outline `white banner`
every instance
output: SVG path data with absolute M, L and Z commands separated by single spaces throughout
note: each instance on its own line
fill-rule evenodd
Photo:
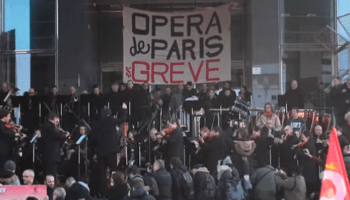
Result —
M 123 11 L 124 27 L 124 70 L 123 76 L 124 82 L 131 80 L 137 83 L 142 83 L 147 82 L 151 84 L 180 84 L 189 81 L 195 83 L 214 82 L 231 80 L 231 59 L 230 46 L 231 48 L 230 14 L 229 5 L 225 5 L 217 8 L 194 12 L 179 12 L 167 13 L 151 12 L 124 7 Z

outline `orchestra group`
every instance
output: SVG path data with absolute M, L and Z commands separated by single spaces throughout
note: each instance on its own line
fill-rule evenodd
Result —
M 193 82 L 151 91 L 148 82 L 138 86 L 132 82 L 111 84 L 109 93 L 102 94 L 99 85 L 94 86 L 91 94 L 71 86 L 69 95 L 61 95 L 55 85 L 48 94 L 38 94 L 33 88 L 20 97 L 16 95 L 18 88 L 3 82 L 0 93 L 0 183 L 5 185 L 12 176 L 20 177 L 20 184 L 26 184 L 29 176 L 34 177 L 28 184 L 45 183 L 48 187 L 49 199 L 63 199 L 61 187 L 66 187 L 66 199 L 91 199 L 97 197 L 111 199 L 154 199 L 161 200 L 194 199 L 198 200 L 251 199 L 267 200 L 280 199 L 317 199 L 320 189 L 321 179 L 328 148 L 328 138 L 331 127 L 335 126 L 344 156 L 345 165 L 350 173 L 350 156 L 349 151 L 350 129 L 350 80 L 342 85 L 340 78 L 335 78 L 332 87 L 325 89 L 328 105 L 333 109 L 332 113 L 319 113 L 313 110 L 304 109 L 305 100 L 296 80 L 293 80 L 284 96 L 286 105 L 283 111 L 278 110 L 278 106 L 267 101 L 263 109 L 252 108 L 251 103 L 252 93 L 243 86 L 237 94 L 228 81 L 221 90 L 209 84 L 202 84 L 200 90 L 195 89 Z M 185 124 L 181 117 L 183 113 L 192 117 L 194 108 L 202 110 L 200 118 L 198 133 L 194 133 L 193 123 Z M 74 197 L 72 189 L 78 182 L 85 191 Z M 187 103 L 189 99 L 195 103 Z

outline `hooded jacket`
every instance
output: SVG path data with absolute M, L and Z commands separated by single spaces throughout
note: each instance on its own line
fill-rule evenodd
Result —
M 144 189 L 137 189 L 133 191 L 132 190 L 130 197 L 131 200 L 156 200 L 153 196 L 148 194 Z

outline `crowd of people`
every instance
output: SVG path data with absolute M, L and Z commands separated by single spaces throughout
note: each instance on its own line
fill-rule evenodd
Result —
M 260 200 L 287 199 L 317 199 L 320 188 L 322 173 L 328 148 L 329 127 L 325 128 L 321 124 L 309 123 L 299 115 L 304 106 L 304 99 L 296 80 L 291 82 L 291 87 L 285 94 L 288 113 L 285 120 L 275 113 L 275 105 L 266 103 L 262 112 L 258 115 L 254 123 L 247 118 L 242 119 L 231 110 L 222 113 L 222 121 L 219 125 L 211 108 L 230 108 L 239 100 L 251 102 L 251 94 L 244 86 L 238 94 L 226 83 L 220 92 L 204 83 L 198 92 L 189 81 L 185 86 L 179 85 L 173 90 L 169 87 L 164 90 L 164 94 L 159 90 L 150 91 L 147 82 L 138 88 L 130 80 L 126 85 L 117 83 L 111 84 L 111 93 L 102 95 L 97 85 L 91 94 L 76 95 L 76 90 L 73 86 L 67 101 L 57 93 L 57 87 L 53 87 L 49 94 L 36 99 L 36 92 L 32 88 L 25 97 L 30 101 L 21 107 L 21 125 L 12 124 L 12 110 L 0 109 L 0 183 L 4 185 L 17 185 L 46 184 L 49 199 L 91 199 L 96 198 L 119 199 L 180 200 L 184 199 L 207 200 L 255 199 Z M 349 141 L 350 137 L 350 115 L 347 111 L 350 105 L 348 90 L 350 81 L 340 86 L 340 80 L 335 78 L 333 87 L 328 92 L 330 103 L 334 106 L 335 124 L 347 169 L 350 173 Z M 190 113 L 184 102 L 196 95 L 199 107 L 205 111 L 201 119 L 199 137 L 193 138 L 194 133 L 184 133 L 182 121 L 178 119 L 177 112 L 184 110 Z M 10 90 L 7 84 L 3 84 L 0 98 L 5 99 Z M 37 112 L 42 102 L 46 109 L 40 110 L 46 120 L 42 121 Z M 168 122 L 165 129 L 163 124 L 163 120 Z M 23 127 L 29 128 L 26 135 Z

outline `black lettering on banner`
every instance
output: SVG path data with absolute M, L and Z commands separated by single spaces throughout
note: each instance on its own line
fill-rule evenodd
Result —
M 151 58 L 154 59 L 155 57 L 155 51 L 158 50 L 164 50 L 166 49 L 168 45 L 167 46 L 167 41 L 165 40 L 152 39 L 151 52 Z M 163 44 L 163 46 L 158 46 L 155 44 Z
M 147 44 L 147 49 L 143 51 L 143 50 L 145 47 L 145 42 L 141 40 L 137 44 L 135 36 L 134 38 L 133 36 L 133 47 L 132 45 L 130 49 L 130 53 L 132 56 L 136 56 L 135 55 L 140 53 L 143 54 L 147 54 L 150 50 L 150 46 L 151 45 Z
M 183 60 L 186 60 L 186 51 L 189 51 L 191 55 L 192 60 L 195 60 L 196 59 L 195 54 L 193 50 L 193 49 L 195 46 L 195 41 L 194 41 L 191 39 L 185 39 L 182 41 L 183 55 Z M 190 46 L 187 46 L 187 44 L 190 44 Z
M 173 53 L 173 52 L 176 53 L 177 59 L 179 60 L 181 59 L 180 54 L 180 53 L 177 42 L 175 39 L 170 49 L 166 59 L 169 60 Z
M 148 15 L 140 13 L 133 13 L 132 16 L 132 31 L 134 34 L 143 35 L 147 35 L 149 32 L 149 19 Z M 136 18 L 139 17 L 146 19 L 145 20 L 145 29 L 140 29 L 137 27 L 136 26 Z
M 213 27 L 217 26 L 218 30 L 218 31 L 221 35 L 221 26 L 219 18 L 216 12 L 214 11 L 209 23 L 206 30 L 205 34 L 209 34 L 208 33 L 211 27 Z M 215 19 L 215 24 L 214 22 Z
M 167 24 L 168 20 L 166 17 L 158 15 L 154 15 L 153 17 L 152 15 L 152 36 L 155 36 L 156 34 L 156 26 L 165 26 Z M 159 20 L 163 20 L 164 21 L 159 21 Z
M 175 32 L 175 27 L 184 27 L 184 24 L 182 23 L 177 23 L 176 24 L 175 19 L 182 19 L 185 17 L 183 16 L 172 16 L 171 19 L 171 37 L 182 37 L 184 35 L 183 32 Z
M 211 39 L 212 40 L 216 40 L 215 39 L 220 41 L 222 40 L 221 36 L 215 35 L 216 36 L 212 36 L 206 39 L 205 43 L 206 44 L 204 45 L 210 49 L 218 48 L 218 50 L 217 51 L 212 53 L 208 51 L 206 54 L 209 58 L 214 57 L 218 55 L 222 52 L 223 48 L 223 44 L 219 43 L 210 44 Z
M 199 45 L 200 43 L 199 50 L 201 60 L 203 57 L 204 59 L 204 38 L 202 37 L 200 37 L 200 41 Z
M 189 15 L 187 18 L 187 36 L 190 36 L 191 34 L 191 27 L 195 27 L 197 31 L 201 36 L 203 32 L 202 31 L 200 27 L 200 26 L 203 22 L 203 16 L 200 14 L 196 14 L 194 15 Z M 191 20 L 196 18 L 199 18 L 199 21 L 198 22 L 194 22 Z

